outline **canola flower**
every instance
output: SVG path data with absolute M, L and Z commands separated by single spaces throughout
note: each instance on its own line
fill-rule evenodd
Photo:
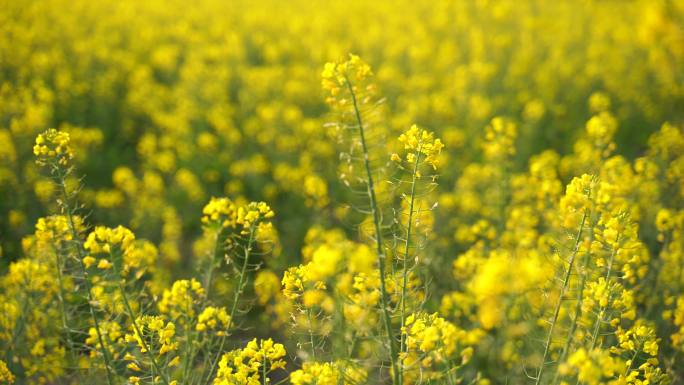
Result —
M 0 116 L 0 315 L 0 383 L 219 384 L 491 384 L 503 379 L 512 384 L 665 384 L 682 382 L 684 326 L 683 272 L 684 131 L 682 127 L 682 5 L 678 2 L 633 1 L 625 4 L 528 2 L 332 2 L 317 8 L 298 0 L 289 3 L 200 0 L 191 10 L 176 3 L 43 0 L 13 3 L 0 13 L 8 32 L 1 40 Z
M 15 379 L 14 375 L 11 373 L 7 367 L 6 363 L 4 361 L 0 360 L 0 379 L 3 383 L 12 384 L 14 383 Z
M 36 157 L 36 162 L 41 165 L 45 165 L 49 162 L 56 162 L 58 165 L 63 167 L 68 166 L 69 162 L 73 157 L 73 151 L 70 145 L 70 138 L 68 133 L 53 129 L 49 129 L 36 137 L 35 144 L 33 148 L 33 152 Z
M 476 330 L 468 332 L 460 329 L 455 325 L 442 318 L 436 313 L 432 314 L 420 313 L 408 315 L 401 333 L 406 335 L 406 350 L 402 355 L 402 365 L 405 371 L 405 383 L 419 383 L 426 380 L 440 380 L 450 384 L 456 382 L 458 368 L 468 362 L 474 353 L 472 345 L 476 344 L 481 336 L 480 332 Z
M 262 340 L 253 339 L 243 348 L 232 351 L 223 355 L 219 364 L 217 375 L 213 382 L 214 385 L 230 385 L 235 384 L 256 385 L 270 383 L 267 376 L 272 372 L 285 367 L 285 361 L 281 359 L 287 354 L 283 345 L 278 343 L 274 343 L 272 339 Z
M 436 169 L 439 163 L 437 158 L 444 146 L 442 142 L 439 138 L 435 139 L 434 134 L 427 131 L 419 129 L 416 125 L 412 125 L 411 128 L 399 136 L 398 140 L 404 145 L 404 148 L 408 153 L 405 160 L 410 164 L 418 162 L 421 155 L 424 157 L 424 162 Z M 399 162 L 403 159 L 397 154 L 392 154 L 392 160 Z
M 180 280 L 176 281 L 172 284 L 170 289 L 165 289 L 161 299 L 158 303 L 158 308 L 160 313 L 167 314 L 174 319 L 193 319 L 196 314 L 196 306 L 201 302 L 201 298 L 205 295 L 205 291 L 200 282 L 193 278 L 190 280 Z
M 332 385 L 336 384 L 351 385 L 361 383 L 367 378 L 367 372 L 363 369 L 353 363 L 340 361 L 334 362 L 309 362 L 304 364 L 302 368 L 291 373 L 290 378 L 291 385 L 312 385 L 316 384 L 323 385 Z
M 205 308 L 199 315 L 196 329 L 198 331 L 205 331 L 217 329 L 216 335 L 221 336 L 226 335 L 224 329 L 227 329 L 230 324 L 230 317 L 227 313 L 225 308 L 210 307 Z
M 529 292 L 512 304 L 521 312 L 530 303 L 541 303 L 534 289 L 556 291 L 558 299 L 540 366 L 547 366 L 546 358 L 559 355 L 560 361 L 552 367 L 553 381 L 576 378 L 580 383 L 643 383 L 668 383 L 670 376 L 657 359 L 662 352 L 656 328 L 638 315 L 637 304 L 646 300 L 635 295 L 648 272 L 649 260 L 639 236 L 637 223 L 629 217 L 642 215 L 627 186 L 622 188 L 612 174 L 621 160 L 605 152 L 590 161 L 601 169 L 598 176 L 585 174 L 572 180 L 561 198 L 556 182 L 544 178 L 560 178 L 539 162 L 530 167 L 528 181 L 545 187 L 530 195 L 520 177 L 509 177 L 503 197 L 488 214 L 500 228 L 480 218 L 470 232 L 493 231 L 494 236 L 470 239 L 472 249 L 454 262 L 454 278 L 463 279 L 467 270 L 475 273 L 465 288 L 483 299 L 479 306 L 456 291 L 443 298 L 441 308 L 447 317 L 456 316 L 453 323 L 439 314 L 421 312 L 425 295 L 417 271 L 427 268 L 417 261 L 407 265 L 412 253 L 422 253 L 413 234 L 423 216 L 415 207 L 422 163 L 435 172 L 444 144 L 431 133 L 414 125 L 398 138 L 407 155 L 392 154 L 391 159 L 410 174 L 410 192 L 400 194 L 407 219 L 399 229 L 401 246 L 393 249 L 377 239 L 379 250 L 400 256 L 394 261 L 379 260 L 392 270 L 377 269 L 371 247 L 346 240 L 342 234 L 313 231 L 303 252 L 309 262 L 285 270 L 279 292 L 269 271 L 257 275 L 255 290 L 261 305 L 267 305 L 275 317 L 289 311 L 295 333 L 308 332 L 308 352 L 302 369 L 291 372 L 291 383 L 331 382 L 361 383 L 369 380 L 367 368 L 348 359 L 369 360 L 375 337 L 386 333 L 388 352 L 395 369 L 388 371 L 391 381 L 403 384 L 437 381 L 456 383 L 481 345 L 491 343 L 487 333 L 501 328 L 507 321 L 525 325 L 520 315 L 501 313 L 499 303 L 508 301 L 511 294 Z M 257 244 L 272 234 L 273 211 L 265 202 L 238 204 L 227 198 L 212 198 L 203 211 L 202 222 L 209 234 L 214 233 L 215 254 L 244 250 L 231 309 L 212 305 L 204 286 L 196 279 L 179 280 L 162 292 L 157 307 L 163 315 L 139 314 L 141 298 L 131 301 L 128 287 L 120 284 L 118 292 L 107 290 L 107 275 L 93 281 L 92 296 L 107 307 L 102 319 L 89 329 L 86 345 L 92 348 L 90 357 L 126 362 L 129 383 L 165 382 L 171 385 L 190 377 L 214 383 L 268 383 L 272 372 L 285 368 L 285 346 L 266 340 L 250 342 L 245 348 L 222 354 L 250 274 L 250 258 Z M 81 262 L 86 269 L 111 270 L 125 274 L 134 269 L 142 271 L 134 277 L 143 280 L 147 271 L 154 276 L 155 246 L 137 239 L 128 228 L 97 226 L 85 236 L 82 217 L 72 215 L 41 218 L 36 225 L 35 242 L 27 241 L 27 250 L 43 250 L 60 241 L 50 252 L 67 257 L 74 249 L 62 247 L 83 237 Z M 516 127 L 496 118 L 485 132 L 485 158 L 502 176 L 509 172 L 505 163 L 516 152 L 510 148 Z M 532 266 L 547 263 L 533 257 L 541 252 L 551 252 L 552 239 L 542 233 L 558 234 L 576 230 L 561 288 L 552 285 L 553 264 L 545 270 Z M 547 219 L 555 209 L 558 216 L 541 229 L 528 228 L 522 239 L 508 237 L 510 222 L 495 217 L 501 213 L 518 219 L 518 209 Z M 651 214 L 661 243 L 680 223 L 668 208 Z M 49 291 L 60 298 L 64 329 L 68 326 L 64 289 L 74 277 L 67 277 L 58 291 L 54 285 L 33 289 L 38 293 Z M 525 359 L 510 343 L 523 336 L 506 329 L 509 340 L 503 345 L 502 360 Z M 615 132 L 595 126 L 601 122 L 586 125 L 589 137 L 612 137 Z M 513 272 L 517 284 L 503 290 L 495 280 Z M 680 326 L 679 301 L 673 311 L 665 311 L 674 326 Z M 333 71 L 346 71 L 365 64 L 352 56 L 349 62 Z M 123 327 L 115 320 L 118 312 L 135 321 Z M 579 294 L 574 302 L 562 300 L 572 287 Z M 362 68 L 353 76 L 364 81 L 373 74 Z M 477 325 L 469 332 L 455 325 L 466 320 Z M 333 345 L 350 341 L 352 349 L 330 350 Z M 552 377 L 540 370 L 534 379 L 541 383 Z M 338 361 L 316 362 L 318 356 L 331 354 Z M 57 152 L 37 155 L 47 160 L 63 156 Z M 41 339 L 31 353 L 42 352 L 46 343 Z M 120 347 L 127 344 L 135 348 L 121 356 Z M 549 154 L 537 161 L 560 163 Z M 54 263 L 49 259 L 39 260 L 38 269 Z M 567 331 L 562 347 L 553 341 Z M 66 265 L 57 258 L 57 272 L 61 274 Z M 526 249 L 528 261 L 514 261 Z M 351 78 L 343 76 L 335 80 L 342 86 Z M 500 207 L 507 200 L 521 208 Z M 580 276 L 569 274 L 578 264 Z M 675 344 L 680 340 L 676 333 L 670 337 Z M 386 325 L 399 327 L 395 335 Z M 204 367 L 195 366 L 204 355 Z M 24 285 L 19 277 L 13 285 Z M 593 145 L 605 148 L 605 141 Z M 481 247 L 489 242 L 489 251 Z M 58 357 L 67 357 L 57 349 Z

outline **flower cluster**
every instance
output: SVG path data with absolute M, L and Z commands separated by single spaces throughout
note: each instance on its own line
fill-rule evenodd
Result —
M 266 232 L 270 226 L 270 222 L 265 222 L 265 220 L 273 218 L 275 214 L 271 208 L 264 202 L 251 202 L 245 206 L 237 208 L 236 223 L 243 227 L 242 234 L 246 235 L 255 228 L 261 232 Z
M 70 145 L 70 137 L 68 133 L 54 129 L 49 129 L 36 137 L 35 144 L 33 148 L 33 152 L 36 157 L 36 162 L 40 165 L 54 164 L 63 167 L 68 166 L 74 155 L 73 151 Z
M 677 298 L 676 304 L 676 308 L 673 315 L 673 323 L 677 329 L 675 333 L 673 333 L 671 337 L 673 346 L 680 351 L 684 351 L 684 296 Z
M 174 338 L 176 333 L 175 324 L 169 321 L 165 321 L 164 317 L 160 316 L 149 316 L 145 315 L 135 320 L 135 325 L 130 326 L 130 332 L 125 335 L 126 342 L 135 343 L 141 352 L 145 353 L 149 350 L 152 349 L 160 355 L 177 350 L 178 344 Z
M 210 201 L 205 205 L 202 211 L 202 223 L 208 226 L 217 226 L 225 228 L 234 227 L 236 218 L 237 206 L 228 198 L 224 197 L 220 198 L 212 197 Z
M 406 345 L 405 352 L 402 352 L 402 364 L 405 368 L 405 375 L 408 383 L 420 383 L 421 379 L 440 379 L 453 378 L 455 369 L 468 362 L 472 356 L 473 350 L 472 346 L 476 344 L 481 336 L 479 331 L 468 332 L 459 328 L 455 325 L 436 314 L 418 313 L 408 316 L 402 330 Z
M 116 322 L 105 321 L 99 324 L 97 330 L 94 326 L 88 329 L 88 335 L 84 342 L 93 349 L 89 352 L 91 357 L 101 357 L 103 350 L 105 350 L 113 357 L 118 357 L 118 353 L 121 343 L 124 342 L 124 331 L 122 331 L 120 324 Z M 100 343 L 100 337 L 102 337 L 103 344 Z
M 352 87 L 357 83 L 360 83 L 369 78 L 373 75 L 371 67 L 366 63 L 357 55 L 350 54 L 348 60 L 337 63 L 331 62 L 325 64 L 323 71 L 321 75 L 322 79 L 322 85 L 323 89 L 329 92 L 331 97 L 337 97 L 341 92 L 341 88 Z
M 285 363 L 282 359 L 286 354 L 285 348 L 282 344 L 274 343 L 271 339 L 263 340 L 252 339 L 243 349 L 237 349 L 223 355 L 219 363 L 217 375 L 213 382 L 214 385 L 231 385 L 235 384 L 256 385 L 268 382 L 267 375 L 274 371 L 285 367 Z
M 586 124 L 586 131 L 588 136 L 596 147 L 602 149 L 606 155 L 611 153 L 615 148 L 615 144 L 611 142 L 617 130 L 617 120 L 608 112 L 604 111 L 590 119 Z
M 202 223 L 211 228 L 216 227 L 225 229 L 240 226 L 241 228 L 240 232 L 244 235 L 248 234 L 253 227 L 262 231 L 267 231 L 269 225 L 263 221 L 274 217 L 274 211 L 264 202 L 251 202 L 246 205 L 237 205 L 228 198 L 217 198 L 213 197 L 204 207 L 203 212 Z
M 196 312 L 196 307 L 201 301 L 205 295 L 205 291 L 200 282 L 193 278 L 190 280 L 180 280 L 176 281 L 172 284 L 170 289 L 165 289 L 158 304 L 158 308 L 160 313 L 169 315 L 172 319 L 188 320 L 194 319 Z
M 6 363 L 2 360 L 0 360 L 0 382 L 9 384 L 13 384 L 15 380 L 15 376 L 11 373 L 7 367 Z
M 367 372 L 362 368 L 350 362 L 337 361 L 335 362 L 306 362 L 301 369 L 294 371 L 290 374 L 290 381 L 292 385 L 352 385 L 362 383 L 367 379 Z
M 439 138 L 434 138 L 434 134 L 424 129 L 420 129 L 414 124 L 404 133 L 399 136 L 399 142 L 404 145 L 404 150 L 408 151 L 405 161 L 411 164 L 418 162 L 424 162 L 430 165 L 436 170 L 439 163 L 437 158 L 444 147 L 444 145 Z M 397 154 L 392 154 L 391 159 L 397 162 L 401 162 L 402 158 Z M 425 159 L 419 159 L 422 155 Z
M 196 326 L 196 330 L 202 332 L 216 330 L 215 334 L 219 336 L 226 335 L 226 330 L 230 327 L 231 319 L 224 307 L 218 307 L 208 306 L 199 314 Z
M 83 262 L 86 268 L 96 264 L 97 268 L 106 270 L 112 268 L 112 263 L 108 257 L 117 253 L 124 255 L 130 254 L 133 249 L 135 240 L 135 236 L 130 230 L 120 226 L 113 228 L 98 226 L 89 234 L 83 245 L 85 249 L 89 254 L 83 258 Z M 97 255 L 106 255 L 98 260 Z
M 515 154 L 516 149 L 515 142 L 517 135 L 517 126 L 511 121 L 501 117 L 497 117 L 492 119 L 489 125 L 485 127 L 485 132 L 483 148 L 485 156 L 494 161 L 502 160 Z

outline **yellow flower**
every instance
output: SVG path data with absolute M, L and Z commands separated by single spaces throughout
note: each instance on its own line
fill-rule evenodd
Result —
M 0 383 L 14 384 L 15 379 L 14 375 L 10 372 L 5 362 L 6 361 L 0 360 Z
M 201 220 L 203 224 L 210 226 L 217 226 L 225 228 L 230 227 L 234 227 L 236 223 L 236 218 L 237 206 L 228 198 L 218 198 L 212 197 L 210 201 L 205 205 L 202 211 L 203 215 Z
M 325 101 L 334 108 L 343 108 L 350 105 L 354 102 L 359 106 L 371 104 L 373 99 L 375 86 L 372 82 L 373 73 L 369 65 L 362 60 L 359 56 L 350 54 L 348 60 L 335 63 L 326 63 L 321 75 L 322 81 L 322 88 L 329 94 Z M 353 91 L 354 96 L 350 95 Z
M 290 381 L 292 385 L 352 385 L 361 383 L 366 380 L 367 375 L 366 371 L 353 363 L 338 361 L 336 362 L 305 362 L 301 369 L 295 371 L 290 374 Z
M 407 150 L 406 160 L 409 164 L 413 164 L 417 160 L 422 161 L 430 165 L 435 169 L 440 164 L 437 158 L 444 146 L 440 139 L 435 139 L 433 133 L 420 128 L 414 124 L 405 132 L 399 136 L 399 142 L 404 145 L 404 150 Z M 399 162 L 402 158 L 397 154 L 393 154 L 391 158 L 394 162 Z
M 83 264 L 84 264 L 86 268 L 88 268 L 93 265 L 96 261 L 96 259 L 91 256 L 87 256 L 83 258 Z
M 53 129 L 49 129 L 36 137 L 35 144 L 33 148 L 33 152 L 36 157 L 36 162 L 40 165 L 55 164 L 64 167 L 68 166 L 69 162 L 74 156 L 73 152 L 70 146 L 70 138 L 68 133 Z
M 102 269 L 104 270 L 109 269 L 113 266 L 112 265 L 109 261 L 105 259 L 101 259 L 98 263 L 97 268 Z M 84 264 L 86 263 L 84 259 Z
M 264 340 L 253 339 L 242 349 L 237 349 L 223 355 L 219 363 L 214 385 L 232 385 L 238 383 L 259 384 L 263 373 L 268 374 L 277 369 L 284 368 L 286 362 L 281 359 L 287 354 L 283 345 L 275 343 L 270 339 Z
M 172 319 L 177 319 L 184 324 L 188 319 L 192 319 L 196 313 L 196 306 L 205 295 L 205 291 L 200 282 L 193 278 L 189 280 L 177 280 L 172 284 L 170 289 L 165 289 L 158 304 L 159 311 L 163 314 L 168 314 Z
M 197 321 L 196 328 L 197 331 L 215 330 L 217 334 L 221 335 L 225 334 L 230 324 L 230 317 L 224 307 L 218 307 L 207 306 L 200 314 Z

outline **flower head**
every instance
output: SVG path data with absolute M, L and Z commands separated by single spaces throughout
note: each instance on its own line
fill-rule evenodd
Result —
M 399 140 L 404 146 L 404 150 L 408 151 L 405 157 L 406 162 L 410 164 L 417 162 L 424 162 L 436 169 L 439 164 L 437 157 L 445 146 L 439 138 L 435 138 L 433 133 L 420 128 L 414 124 L 404 133 L 399 136 Z M 396 162 L 402 162 L 402 157 L 397 154 L 392 154 L 391 159 Z
M 35 144 L 33 148 L 33 152 L 36 157 L 36 162 L 42 166 L 50 164 L 55 164 L 64 167 L 68 166 L 70 161 L 74 155 L 72 148 L 70 146 L 70 137 L 68 133 L 56 130 L 51 128 L 36 137 Z

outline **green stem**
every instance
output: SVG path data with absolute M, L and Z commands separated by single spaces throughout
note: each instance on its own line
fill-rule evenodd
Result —
M 69 195 L 66 189 L 66 175 L 57 167 L 57 172 L 59 183 L 60 191 L 62 195 L 62 205 L 75 246 L 79 263 L 87 296 L 89 312 L 95 327 L 101 352 L 104 360 L 108 383 L 110 385 L 114 384 L 114 378 L 111 369 L 111 362 L 108 351 L 104 343 L 103 336 L 93 305 L 92 288 L 88 272 L 83 260 L 85 253 L 80 237 L 76 229 L 69 201 Z
M 194 319 L 189 319 L 186 323 L 185 327 L 186 331 L 186 335 L 188 336 L 189 352 L 187 352 L 184 360 L 183 375 L 183 383 L 187 384 L 191 382 L 188 380 L 190 369 L 191 364 L 194 359 L 196 352 L 195 346 L 194 342 L 196 334 L 191 326 L 194 322 Z
M 233 322 L 238 305 L 240 297 L 246 284 L 246 275 L 249 259 L 254 241 L 254 237 L 256 228 L 256 224 L 253 224 L 250 228 L 248 244 L 244 252 L 244 258 L 242 267 L 240 273 L 238 285 L 234 295 L 233 302 L 231 309 L 229 322 L 227 326 L 226 331 L 230 330 L 234 322 Z M 210 378 L 219 360 L 221 351 L 222 351 L 226 341 L 227 333 L 221 337 L 221 339 L 217 355 L 209 368 L 208 377 Z M 205 372 L 200 378 L 204 378 Z
M 422 147 L 422 143 L 419 143 L 416 153 L 416 157 L 412 177 L 408 219 L 403 260 L 402 273 L 401 312 L 401 324 L 400 328 L 401 332 L 399 354 L 404 353 L 406 337 L 403 331 L 406 315 L 406 302 L 408 274 L 407 261 L 409 257 L 410 245 L 410 239 L 412 228 L 415 198 L 417 176 L 420 157 Z M 398 384 L 403 385 L 403 373 L 404 371 L 403 364 L 399 364 Z
M 266 370 L 267 360 L 264 353 L 264 358 L 263 356 L 264 361 L 262 365 L 262 383 L 263 385 L 267 385 L 267 372 Z
M 539 385 L 541 382 L 547 358 L 549 354 L 554 331 L 559 314 L 565 292 L 567 288 L 575 259 L 579 249 L 582 234 L 587 216 L 587 212 L 585 209 L 575 241 L 572 253 L 568 262 L 568 267 L 565 273 L 558 300 L 556 305 L 548 335 L 546 341 L 540 367 L 536 378 L 535 385 Z
M 454 385 L 455 383 L 453 377 L 453 367 L 451 361 L 448 361 L 447 378 L 449 385 Z
M 29 307 L 29 293 L 26 293 L 23 299 L 21 309 L 22 309 L 20 315 L 18 319 L 14 324 L 12 331 L 12 335 L 5 356 L 6 363 L 11 366 L 14 362 L 14 352 L 16 348 L 15 344 L 17 339 L 22 332 L 26 323 L 25 321 L 27 312 Z M 28 282 L 24 282 L 24 286 L 28 286 Z
M 601 318 L 601 314 L 606 310 L 607 306 L 603 306 L 597 315 L 594 326 L 594 330 L 592 336 L 591 349 L 595 348 L 600 328 Z M 605 277 L 606 286 L 610 291 L 610 279 L 612 271 L 612 268 L 617 251 L 617 246 L 612 250 Z M 619 240 L 620 236 L 619 233 L 616 239 L 616 244 Z
M 201 385 L 203 380 L 206 373 L 206 367 L 207 369 L 209 364 L 209 360 L 211 357 L 211 353 L 214 349 L 215 343 L 214 339 L 209 339 L 204 356 L 201 367 L 204 368 L 201 374 L 197 379 L 199 384 Z M 194 384 L 196 378 L 193 376 L 192 380 L 188 384 L 190 385 Z M 201 347 L 200 350 L 201 351 L 205 350 L 203 344 L 200 344 Z M 207 385 L 209 380 L 207 379 Z
M 215 236 L 215 244 L 214 251 L 211 257 L 209 268 L 206 276 L 204 285 L 205 289 L 205 295 L 208 300 L 210 297 L 211 288 L 216 262 L 217 256 L 221 248 L 221 229 L 219 229 Z
M 587 274 L 586 270 L 590 261 L 591 252 L 588 249 L 583 259 L 581 276 L 574 316 L 573 316 L 566 341 L 558 361 L 559 364 L 556 368 L 554 376 L 553 384 L 557 384 L 560 375 L 559 366 L 564 362 L 566 358 L 574 338 L 574 334 L 577 328 L 578 321 L 582 313 L 583 294 L 587 279 Z M 589 245 L 593 244 L 594 236 L 593 226 L 591 226 Z
M 143 347 L 146 351 L 148 356 L 151 361 L 153 369 L 159 374 L 162 380 L 165 385 L 170 385 L 166 374 L 161 371 L 159 366 L 155 358 L 150 346 L 146 343 L 143 335 L 137 323 L 137 317 L 133 311 L 131 307 L 127 297 L 126 292 L 121 279 L 119 281 L 119 289 L 126 309 L 130 318 L 132 319 L 135 332 L 136 332 L 144 346 Z M 153 381 L 155 381 L 153 376 Z M 117 275 L 119 274 L 117 271 Z
M 65 301 L 65 293 L 63 281 L 62 267 L 63 265 L 62 259 L 59 251 L 55 249 L 55 255 L 56 273 L 57 273 L 59 289 L 58 294 L 58 299 L 60 304 L 62 327 L 64 330 L 68 350 L 71 362 L 78 367 L 78 363 L 75 356 L 75 351 L 72 339 L 71 338 L 71 330 L 69 326 Z
M 397 350 L 392 329 L 389 305 L 389 300 L 385 285 L 385 256 L 383 251 L 382 236 L 379 214 L 374 185 L 369 158 L 369 154 L 365 138 L 364 127 L 357 101 L 355 93 L 349 79 L 345 76 L 346 83 L 351 96 L 360 136 L 364 158 L 364 163 L 367 176 L 368 186 L 367 192 L 369 197 L 376 235 L 375 240 L 378 266 L 380 277 L 381 303 L 384 322 L 390 350 L 390 361 L 393 373 L 393 384 L 397 384 L 399 373 L 396 360 Z
M 313 361 L 316 361 L 315 345 L 314 340 L 313 326 L 312 323 L 311 310 L 307 309 L 308 326 L 309 336 L 311 347 L 312 357 Z
M 630 371 L 639 352 L 639 350 L 637 349 L 635 349 L 634 354 L 633 354 L 628 367 L 626 369 L 624 376 L 627 377 Z

